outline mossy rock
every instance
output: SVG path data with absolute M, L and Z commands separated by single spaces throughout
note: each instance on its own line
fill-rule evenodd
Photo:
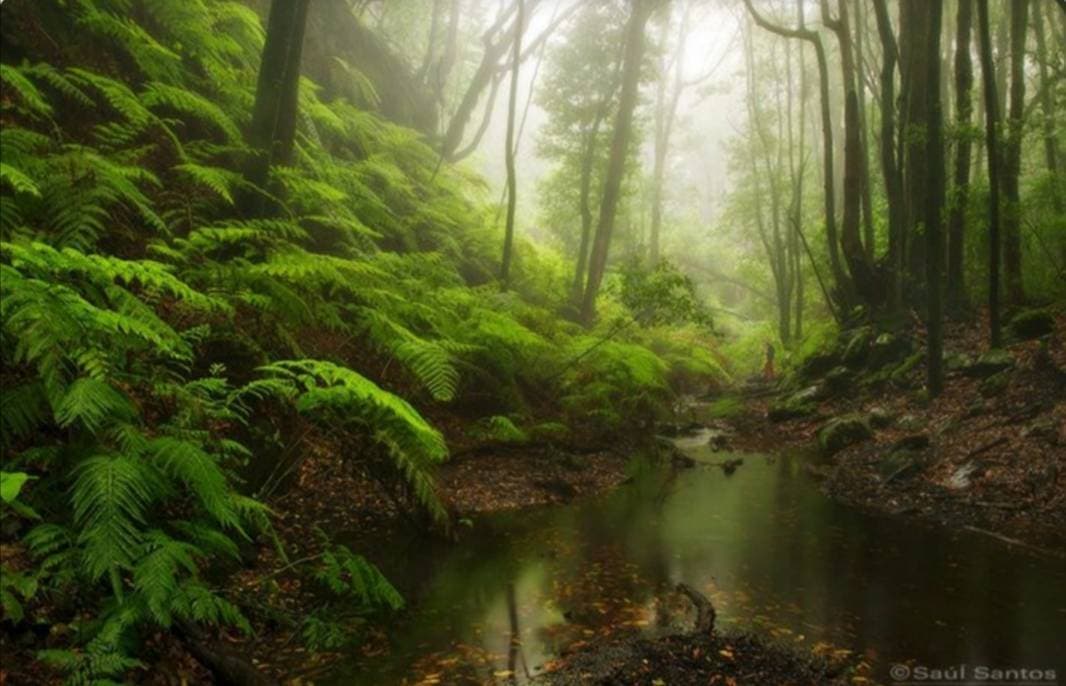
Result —
M 963 369 L 967 375 L 978 378 L 986 378 L 1014 367 L 1014 360 L 1010 353 L 1005 350 L 999 349 L 992 349 L 980 355 L 976 361 Z
M 911 342 L 907 337 L 889 333 L 883 333 L 876 338 L 870 347 L 867 365 L 869 369 L 880 369 L 905 358 L 911 351 Z
M 1009 368 L 1003 370 L 986 378 L 980 383 L 979 390 L 982 396 L 987 397 L 992 397 L 1002 395 L 1008 388 L 1010 382 L 1011 372 Z
M 831 420 L 818 432 L 818 440 L 821 447 L 826 453 L 832 455 L 849 446 L 872 437 L 872 430 L 867 419 L 860 415 L 851 414 L 842 416 Z
M 847 367 L 856 368 L 861 367 L 865 362 L 869 353 L 870 347 L 874 339 L 874 331 L 869 327 L 861 327 L 851 336 L 844 348 L 842 356 L 842 361 Z
M 800 378 L 808 380 L 819 378 L 833 368 L 839 365 L 841 361 L 840 353 L 836 350 L 816 352 L 802 361 L 797 369 L 797 373 Z
M 854 377 L 853 372 L 845 366 L 836 366 L 825 375 L 825 387 L 834 392 L 838 392 L 846 389 L 851 383 Z
M 1030 340 L 1051 334 L 1055 327 L 1055 321 L 1053 316 L 1047 309 L 1028 309 L 1020 312 L 1011 319 L 1007 327 L 1008 333 L 1013 340 Z
M 817 410 L 817 400 L 821 392 L 820 387 L 813 386 L 775 401 L 768 406 L 767 417 L 772 421 L 779 422 L 813 415 Z
M 908 388 L 912 385 L 909 378 L 910 373 L 922 362 L 925 356 L 920 351 L 909 356 L 898 366 L 891 371 L 889 375 L 889 380 L 896 386 L 902 388 Z
M 965 353 L 950 351 L 945 351 L 942 358 L 945 371 L 949 373 L 954 372 L 958 372 L 964 370 L 973 364 L 973 358 Z
M 925 462 L 924 455 L 920 452 L 908 449 L 900 449 L 891 452 L 879 461 L 877 465 L 877 472 L 882 482 L 886 482 L 900 478 L 906 478 L 914 475 L 923 467 Z

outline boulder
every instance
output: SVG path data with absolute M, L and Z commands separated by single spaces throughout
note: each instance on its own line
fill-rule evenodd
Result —
M 1029 309 L 1021 311 L 1012 318 L 1008 324 L 1007 329 L 1009 336 L 1015 340 L 1028 340 L 1038 338 L 1053 333 L 1055 326 L 1055 321 L 1053 315 L 1045 309 Z
M 1010 353 L 1005 350 L 999 349 L 992 349 L 980 355 L 976 361 L 964 368 L 964 372 L 969 376 L 980 378 L 986 378 L 1010 368 L 1014 366 L 1014 360 Z
M 832 419 L 818 431 L 818 440 L 822 450 L 831 455 L 849 446 L 872 437 L 872 430 L 866 418 L 859 415 L 851 414 Z

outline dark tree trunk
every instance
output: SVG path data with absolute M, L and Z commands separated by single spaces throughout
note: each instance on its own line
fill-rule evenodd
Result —
M 935 91 L 927 81 L 930 71 L 925 63 L 927 56 L 926 46 L 935 41 L 939 47 L 939 35 L 934 36 L 927 22 L 929 0 L 900 0 L 900 64 L 902 79 L 902 101 L 903 129 L 900 142 L 903 146 L 904 222 L 901 238 L 906 283 L 913 287 L 903 295 L 914 303 L 925 287 L 926 241 L 919 239 L 926 228 L 923 221 L 930 188 L 929 167 L 925 158 L 928 132 L 926 128 L 934 100 L 939 101 L 939 86 Z
M 855 291 L 866 305 L 877 306 L 881 304 L 883 290 L 879 282 L 860 233 L 861 207 L 865 183 L 864 174 L 864 156 L 860 126 L 856 67 L 854 61 L 847 10 L 848 0 L 838 0 L 838 17 L 832 20 L 827 0 L 821 0 L 822 22 L 836 34 L 840 49 L 845 101 L 844 140 L 843 215 L 841 229 L 841 245 Z
M 522 34 L 524 23 L 524 0 L 517 0 L 518 5 L 513 42 L 513 51 L 511 79 L 509 97 L 506 139 L 505 162 L 507 174 L 507 212 L 504 243 L 501 264 L 500 276 L 502 288 L 506 290 L 509 284 L 513 251 L 517 197 L 517 186 L 515 156 L 515 132 L 518 82 L 520 73 Z
M 1007 297 L 1009 304 L 1016 306 L 1024 302 L 1021 244 L 1021 214 L 1019 186 L 1025 103 L 1025 81 L 1024 64 L 1027 20 L 1029 0 L 1013 0 L 1010 4 L 1010 26 L 1011 48 L 1010 73 L 1010 108 L 1003 180 L 1005 205 L 1004 224 L 1004 263 Z
M 627 23 L 619 104 L 605 177 L 599 217 L 590 255 L 587 281 L 580 314 L 582 322 L 587 326 L 591 325 L 595 316 L 595 302 L 605 272 L 611 237 L 613 231 L 629 147 L 633 116 L 638 96 L 641 65 L 645 47 L 645 28 L 656 0 L 633 0 L 630 16 Z
M 996 86 L 996 78 L 990 40 L 988 0 L 977 0 L 980 53 L 986 122 L 986 141 L 989 184 L 989 295 L 990 347 L 998 347 L 1001 343 L 1001 334 L 999 296 L 1000 238 L 999 234 L 1000 212 L 1000 156 L 998 139 L 999 101 Z
M 954 67 L 956 102 L 956 138 L 957 142 L 954 169 L 953 190 L 948 232 L 947 300 L 950 310 L 957 313 L 966 308 L 966 294 L 964 276 L 965 219 L 969 193 L 969 179 L 971 163 L 971 137 L 973 68 L 971 56 L 972 10 L 972 0 L 958 0 L 955 62 Z
M 893 309 L 898 310 L 902 307 L 902 289 L 904 254 L 904 239 L 903 194 L 901 168 L 896 152 L 896 112 L 894 72 L 898 61 L 898 48 L 892 28 L 885 0 L 874 0 L 875 16 L 882 48 L 880 108 L 881 113 L 880 150 L 881 165 L 884 178 L 888 209 L 889 255 L 891 278 L 890 301 Z
M 266 189 L 271 166 L 288 164 L 291 160 L 295 134 L 302 44 L 310 0 L 272 0 L 266 36 L 258 78 L 255 103 L 248 135 L 249 147 L 254 151 L 246 172 L 247 180 L 260 189 Z M 262 193 L 249 193 L 241 204 L 246 214 L 252 216 L 260 215 L 270 210 Z
M 927 111 L 925 146 L 929 185 L 925 199 L 924 216 L 926 247 L 927 335 L 927 384 L 931 396 L 939 396 L 943 385 L 943 358 L 942 265 L 944 257 L 943 224 L 942 214 L 945 201 L 945 155 L 940 91 L 941 71 L 940 41 L 943 6 L 940 2 L 926 2 L 925 7 L 930 40 L 924 45 L 924 67 L 927 71 L 925 82 L 932 95 Z

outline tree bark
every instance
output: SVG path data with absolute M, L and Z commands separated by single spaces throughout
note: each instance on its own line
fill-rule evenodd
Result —
M 898 49 L 885 0 L 874 0 L 875 16 L 882 48 L 882 61 L 880 79 L 880 109 L 881 113 L 880 156 L 888 208 L 889 258 L 891 276 L 890 301 L 892 309 L 898 311 L 902 306 L 902 294 L 904 247 L 903 189 L 900 163 L 897 157 L 895 83 L 894 74 L 898 61 Z
M 1020 191 L 1019 186 L 1025 102 L 1025 80 L 1024 65 L 1026 32 L 1029 0 L 1013 0 L 1010 4 L 1010 27 L 1011 49 L 1010 72 L 1010 108 L 1003 180 L 1005 205 L 1004 226 L 1004 264 L 1007 298 L 1011 305 L 1016 306 L 1025 301 L 1022 272 Z
M 822 21 L 836 35 L 840 49 L 845 99 L 844 140 L 843 215 L 841 229 L 841 242 L 844 255 L 855 291 L 866 304 L 875 307 L 881 304 L 883 290 L 879 282 L 860 233 L 861 207 L 864 184 L 863 153 L 860 126 L 857 81 L 847 10 L 849 0 L 838 0 L 838 18 L 832 19 L 827 0 L 821 0 Z
M 933 95 L 927 109 L 925 149 L 929 184 L 924 211 L 926 250 L 927 328 L 927 384 L 930 395 L 934 397 L 941 393 L 943 385 L 943 358 L 942 265 L 944 254 L 942 218 L 945 197 L 945 159 L 940 91 L 941 71 L 940 41 L 943 6 L 940 2 L 926 2 L 925 7 L 930 40 L 923 46 L 925 51 L 924 67 L 928 71 L 924 81 Z
M 256 95 L 248 137 L 249 146 L 252 150 L 252 157 L 246 172 L 246 179 L 261 190 L 268 185 L 270 166 L 288 164 L 291 160 L 295 134 L 302 45 L 310 0 L 272 0 L 265 42 L 258 77 Z M 271 209 L 261 193 L 249 193 L 241 204 L 247 216 L 261 215 Z
M 517 0 L 517 14 L 514 28 L 512 69 L 509 96 L 505 157 L 507 176 L 507 214 L 500 275 L 501 285 L 505 291 L 509 286 L 511 263 L 512 263 L 517 199 L 517 187 L 515 153 L 515 132 L 518 84 L 520 72 L 522 43 L 522 34 L 525 17 L 524 0 Z
M 966 295 L 964 273 L 965 218 L 969 195 L 969 180 L 971 161 L 971 136 L 973 69 L 971 56 L 972 10 L 972 0 L 958 0 L 955 60 L 954 64 L 956 109 L 956 149 L 953 186 L 948 232 L 947 273 L 947 300 L 949 308 L 957 314 L 966 308 Z
M 989 20 L 988 0 L 975 0 L 977 4 L 982 74 L 986 122 L 986 141 L 989 184 L 989 289 L 988 296 L 990 331 L 990 347 L 1001 346 L 1001 333 L 999 297 L 1000 238 L 999 234 L 1000 212 L 999 192 L 1000 188 L 1000 157 L 998 140 L 999 100 L 996 87 L 996 76 L 992 56 Z
M 588 276 L 581 309 L 580 317 L 585 326 L 591 326 L 595 316 L 595 302 L 605 272 L 611 237 L 613 231 L 631 135 L 633 115 L 638 97 L 641 65 L 645 49 L 645 28 L 657 0 L 633 0 L 631 14 L 627 22 L 620 99 L 605 178 L 598 222 L 589 261 Z

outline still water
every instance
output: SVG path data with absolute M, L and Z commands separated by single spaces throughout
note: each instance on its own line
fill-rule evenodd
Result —
M 632 482 L 607 495 L 566 505 L 486 516 L 463 533 L 460 544 L 440 545 L 394 535 L 370 548 L 371 556 L 406 595 L 410 609 L 391 628 L 392 650 L 378 656 L 355 656 L 323 682 L 332 684 L 471 683 L 523 681 L 566 648 L 595 642 L 618 631 L 663 632 L 692 621 L 685 604 L 668 592 L 680 580 L 704 591 L 716 604 L 720 628 L 756 631 L 805 651 L 852 650 L 873 666 L 875 676 L 888 683 L 887 670 L 896 661 L 941 668 L 960 664 L 1057 670 L 1066 675 L 1066 560 L 1039 556 L 978 534 L 957 533 L 891 518 L 866 515 L 829 501 L 803 469 L 803 457 L 750 455 L 730 477 L 712 465 L 733 455 L 713 454 L 692 439 L 680 446 L 703 465 L 679 471 L 634 461 Z

